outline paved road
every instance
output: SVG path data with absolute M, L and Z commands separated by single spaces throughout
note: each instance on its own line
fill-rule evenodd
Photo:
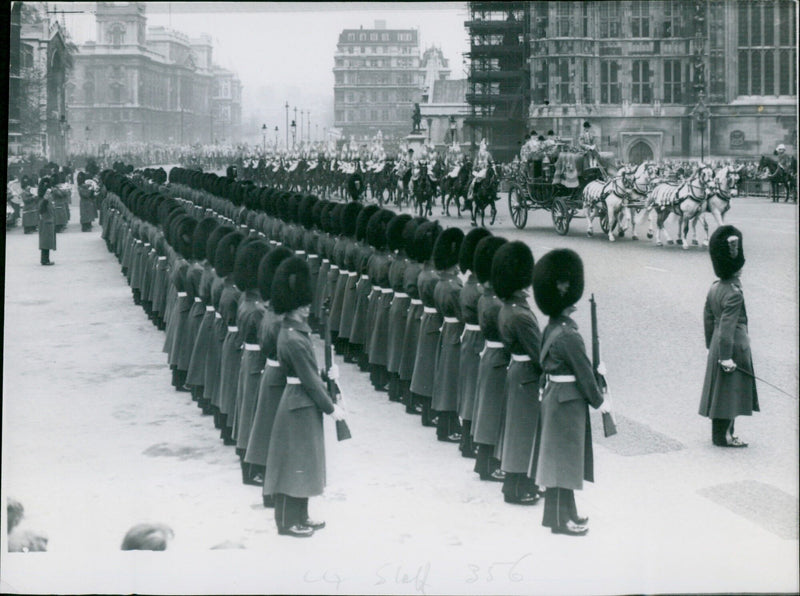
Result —
M 469 462 L 381 394 L 374 393 L 364 375 L 340 362 L 354 440 L 338 444 L 327 420 L 328 487 L 324 496 L 311 501 L 312 515 L 328 520 L 328 527 L 306 542 L 277 536 L 271 512 L 260 507 L 260 490 L 241 485 L 237 459 L 187 395 L 172 392 L 159 333 L 133 301 L 115 259 L 107 252 L 97 230 L 83 234 L 75 221 L 59 237 L 54 268 L 39 267 L 36 236 L 13 230 L 6 237 L 2 491 L 23 501 L 31 525 L 48 531 L 51 551 L 48 555 L 3 555 L 2 589 L 106 591 L 404 593 L 613 593 L 683 591 L 796 591 L 798 547 L 798 400 L 759 385 L 762 413 L 737 423 L 737 433 L 752 445 L 744 451 L 711 448 L 709 422 L 696 414 L 705 362 L 702 328 L 702 303 L 713 276 L 707 251 L 623 240 L 611 245 L 601 234 L 589 239 L 579 219 L 565 238 L 555 233 L 547 213 L 532 213 L 525 231 L 514 229 L 503 205 L 494 232 L 529 242 L 537 258 L 550 248 L 568 246 L 580 252 L 586 265 L 586 298 L 593 292 L 599 304 L 600 331 L 621 434 L 607 440 L 595 433 L 596 483 L 577 495 L 579 509 L 592 517 L 590 534 L 581 540 L 551 535 L 541 527 L 541 506 L 522 508 L 503 504 L 498 485 L 478 482 Z M 798 395 L 797 208 L 760 199 L 740 199 L 728 219 L 743 229 L 747 262 L 743 277 L 757 374 Z M 168 553 L 117 553 L 121 537 L 131 524 L 149 520 L 169 523 L 177 538 Z M 583 301 L 575 318 L 588 338 L 588 301 Z M 228 540 L 248 549 L 234 552 L 207 549 Z

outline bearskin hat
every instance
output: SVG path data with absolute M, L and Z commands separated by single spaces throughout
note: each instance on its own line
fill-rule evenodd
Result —
M 533 288 L 535 301 L 541 311 L 551 317 L 557 316 L 566 308 L 576 303 L 582 297 L 584 286 L 584 276 L 582 260 L 577 253 L 570 249 L 556 249 L 548 252 L 540 259 L 534 268 L 533 279 Z
M 472 270 L 475 274 L 479 283 L 484 284 L 492 281 L 492 266 L 494 257 L 496 253 L 501 247 L 507 243 L 507 239 L 497 236 L 489 236 L 480 240 L 476 246 L 473 258 Z
M 375 204 L 369 204 L 362 209 L 357 218 L 355 236 L 357 241 L 366 241 L 367 226 L 371 217 L 381 208 Z
M 431 257 L 435 243 L 438 237 L 442 233 L 442 229 L 438 222 L 434 221 L 428 221 L 417 227 L 414 238 L 414 251 L 416 260 L 420 263 L 426 263 Z
M 219 226 L 216 220 L 210 216 L 200 221 L 197 225 L 193 234 L 192 247 L 193 256 L 195 260 L 204 260 L 206 257 L 206 248 L 209 236 L 214 229 Z
M 391 210 L 381 209 L 373 214 L 367 225 L 366 236 L 367 242 L 377 250 L 383 250 L 386 245 L 386 229 L 389 222 L 395 216 Z
M 214 266 L 215 260 L 216 250 L 223 237 L 230 233 L 235 232 L 234 227 L 219 225 L 211 231 L 208 237 L 205 251 L 206 257 Z
M 419 217 L 415 217 L 406 223 L 403 228 L 402 236 L 403 248 L 408 258 L 412 259 L 416 261 L 416 255 L 414 241 L 415 234 L 418 227 L 427 221 L 426 219 Z
M 282 262 L 276 270 L 271 289 L 271 296 L 273 308 L 276 314 L 285 314 L 303 306 L 311 304 L 312 296 L 310 273 L 308 265 L 302 258 L 293 256 Z
M 176 234 L 174 248 L 180 254 L 187 260 L 193 258 L 192 251 L 192 243 L 194 231 L 197 225 L 197 221 L 189 216 L 185 216 L 176 227 Z
M 412 216 L 409 214 L 397 214 L 389 222 L 386 229 L 387 244 L 390 251 L 396 251 L 403 250 L 405 245 L 404 244 L 403 234 L 406 224 L 412 220 Z
M 493 235 L 485 228 L 480 227 L 473 229 L 465 236 L 460 248 L 458 259 L 459 266 L 463 274 L 472 269 L 475 250 L 479 242 L 484 238 Z
M 233 273 L 234 269 L 236 253 L 240 243 L 245 239 L 244 235 L 235 231 L 228 234 L 221 239 L 217 246 L 214 258 L 214 266 L 218 276 L 225 277 Z
M 458 228 L 452 227 L 443 231 L 438 237 L 435 242 L 432 255 L 435 269 L 440 270 L 445 270 L 455 266 L 458 262 L 460 248 L 464 238 L 464 232 Z
M 342 215 L 345 205 L 342 203 L 334 203 L 327 213 L 327 231 L 332 235 L 338 235 L 341 230 L 341 223 Z
M 330 202 L 326 199 L 322 199 L 315 204 L 312 209 L 312 216 L 313 224 L 316 228 L 320 230 L 324 230 L 321 219 L 323 211 Z
M 742 268 L 745 262 L 741 231 L 732 225 L 725 225 L 717 228 L 712 235 L 709 242 L 709 252 L 715 274 L 721 279 L 729 279 Z
M 285 260 L 293 256 L 293 251 L 284 246 L 280 246 L 274 248 L 263 257 L 259 265 L 258 272 L 258 288 L 261 294 L 263 300 L 270 300 L 272 284 L 278 266 Z
M 268 242 L 261 240 L 254 240 L 248 242 L 240 248 L 237 252 L 234 268 L 234 283 L 242 292 L 255 289 L 258 287 L 258 271 L 261 260 L 266 255 L 270 248 Z
M 355 234 L 357 218 L 363 207 L 361 203 L 357 202 L 348 202 L 342 210 L 340 224 L 341 234 L 348 237 L 352 237 Z
M 299 222 L 305 229 L 311 229 L 314 224 L 313 214 L 313 210 L 319 200 L 315 195 L 307 195 L 301 200 L 299 211 Z
M 517 291 L 528 287 L 532 284 L 534 265 L 534 257 L 528 245 L 520 241 L 512 241 L 499 248 L 492 261 L 491 276 L 492 285 L 498 297 L 502 299 L 508 299 Z

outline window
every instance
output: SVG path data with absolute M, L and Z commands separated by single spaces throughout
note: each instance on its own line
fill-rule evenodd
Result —
M 738 95 L 796 95 L 796 71 L 793 65 L 796 58 L 796 46 L 793 41 L 795 34 L 795 4 L 791 2 L 748 2 L 739 0 L 737 13 L 738 23 L 737 75 Z
M 363 54 L 365 53 L 365 48 L 364 46 L 360 46 L 360 53 Z
M 649 2 L 641 0 L 639 1 L 633 1 L 631 4 L 631 29 L 633 38 L 640 38 L 649 37 Z
M 567 104 L 574 103 L 574 97 L 572 92 L 571 81 L 573 77 L 571 77 L 570 59 L 558 59 L 557 73 L 558 77 L 557 90 L 558 88 L 558 101 L 563 104 Z
M 121 93 L 122 86 L 116 83 L 111 85 L 110 92 L 110 99 L 111 103 L 115 103 L 118 104 L 122 102 L 122 98 Z
M 648 60 L 634 60 L 632 72 L 632 95 L 631 99 L 632 103 L 652 103 L 652 85 L 650 73 L 650 65 Z
M 31 45 L 24 43 L 20 45 L 20 51 L 21 55 L 20 64 L 22 68 L 33 68 L 33 49 Z
M 381 120 L 384 121 L 388 121 L 389 119 L 389 111 L 385 109 L 381 111 Z
M 370 121 L 377 121 L 378 118 L 377 115 L 378 114 L 377 110 L 372 109 L 374 110 L 370 110 Z
M 83 84 L 84 99 L 84 103 L 88 105 L 92 105 L 95 103 L 94 94 L 95 86 L 93 80 L 88 80 Z
M 597 6 L 599 13 L 599 38 L 616 38 L 620 37 L 620 3 L 617 1 L 599 2 Z
M 369 98 L 370 102 L 375 102 L 376 100 L 376 91 L 372 90 L 369 93 Z
M 343 121 L 344 111 L 342 110 L 336 110 L 335 113 L 335 121 L 337 122 L 341 122 Z
M 387 102 L 388 100 L 388 92 L 384 90 L 384 91 L 381 92 L 381 99 L 383 102 Z
M 664 10 L 663 35 L 665 38 L 680 37 L 682 34 L 682 12 L 683 0 L 666 0 L 664 3 Z
M 605 104 L 617 104 L 621 103 L 619 76 L 619 63 L 615 61 L 601 61 L 600 65 L 601 79 L 601 90 L 600 103 Z
M 663 65 L 664 69 L 664 86 L 663 103 L 668 104 L 673 104 L 682 103 L 681 61 L 677 60 L 665 60 Z
M 401 33 L 399 34 L 398 35 L 398 40 L 401 41 L 412 41 L 412 37 L 411 33 Z
M 376 33 L 370 33 L 369 39 L 371 40 L 369 41 L 377 41 L 378 39 L 378 34 Z
M 571 14 L 571 10 L 572 6 L 570 2 L 559 2 L 557 5 L 557 16 L 556 20 L 557 28 L 557 36 L 562 37 L 570 36 Z
M 584 37 L 590 37 L 590 4 L 584 1 L 581 5 L 582 15 L 581 13 L 582 35 Z
M 348 41 L 355 41 L 355 34 L 353 33 L 349 33 L 347 37 Z
M 366 34 L 364 33 L 360 33 L 359 36 L 359 41 L 365 41 L 366 39 Z
M 582 86 L 582 102 L 586 104 L 591 104 L 594 100 L 591 91 L 592 87 L 590 75 L 589 62 L 588 60 L 581 60 L 582 72 L 581 82 Z
M 389 34 L 387 33 L 382 33 L 381 36 L 381 41 L 389 41 Z
M 534 61 L 534 80 L 533 99 L 536 104 L 543 104 L 548 98 L 548 82 L 549 76 L 548 61 L 543 59 Z
M 111 44 L 115 46 L 119 46 L 125 42 L 125 28 L 123 24 L 119 23 L 114 23 L 109 27 L 108 32 L 108 40 Z

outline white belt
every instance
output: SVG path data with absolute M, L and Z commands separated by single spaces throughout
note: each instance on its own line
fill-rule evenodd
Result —
M 358 272 L 348 272 L 348 274 L 346 274 L 350 277 L 354 277 L 358 276 Z
M 159 256 L 158 259 L 160 261 L 165 260 L 168 258 L 165 256 Z
M 300 379 L 296 377 L 287 377 L 285 382 L 289 385 L 300 385 L 301 383 Z
M 181 291 L 177 292 L 177 296 L 180 297 L 185 297 L 187 296 L 187 292 L 179 292 Z
M 328 264 L 330 263 L 329 259 L 323 258 L 322 261 L 323 264 Z
M 194 302 L 202 302 L 202 299 L 199 297 L 195 297 L 194 300 Z
M 335 271 L 335 270 L 339 270 L 339 267 L 336 265 L 331 265 L 330 268 L 330 270 Z
M 394 291 L 390 288 L 383 288 L 382 287 L 381 292 L 385 294 L 391 293 Z
M 408 296 L 408 294 L 403 292 L 396 292 L 395 295 L 396 298 L 407 298 Z
M 280 367 L 280 363 L 278 361 L 267 358 L 266 363 L 268 366 L 278 368 L 276 367 Z
M 372 287 L 372 291 L 382 292 L 383 290 L 382 286 L 374 285 Z
M 340 271 L 340 275 L 347 276 L 351 275 L 351 273 L 350 271 L 345 269 L 346 268 L 341 268 Z
M 221 319 L 222 317 L 222 315 L 218 312 L 216 313 L 215 314 L 215 318 Z
M 298 250 L 294 252 L 296 253 L 294 254 L 299 255 L 304 255 L 307 253 L 303 250 Z
M 521 362 L 527 362 L 531 361 L 531 357 L 529 355 L 525 354 L 513 354 L 512 352 L 511 357 L 512 361 Z
M 501 342 L 495 341 L 491 341 L 487 340 L 485 343 L 485 347 L 488 348 L 503 348 L 505 345 Z
M 236 326 L 228 326 L 227 328 L 228 332 L 238 332 L 238 327 Z
M 151 246 L 151 244 L 146 242 L 144 243 L 144 247 L 146 247 L 146 248 Z
M 260 345 L 258 344 L 244 343 L 244 349 L 248 351 L 260 351 Z
M 472 324 L 466 323 L 464 327 L 465 331 L 480 331 L 480 325 L 476 324 Z
M 426 313 L 433 314 L 437 313 L 437 312 L 436 308 L 432 307 L 425 306 L 423 309 L 423 312 Z
M 368 280 L 369 278 L 369 276 L 365 274 L 362 274 L 360 279 L 364 280 Z
M 561 383 L 568 383 L 577 381 L 575 375 L 550 375 L 548 374 L 546 378 L 548 382 Z
M 215 307 L 213 306 L 208 306 L 207 304 L 206 308 L 206 312 L 215 312 Z
M 443 320 L 444 323 L 458 323 L 459 321 L 460 320 L 456 317 L 444 317 Z
M 421 305 L 422 303 L 421 299 L 411 299 L 411 304 L 414 305 Z
M 263 232 L 259 232 L 259 236 L 263 238 L 266 238 L 266 236 Z

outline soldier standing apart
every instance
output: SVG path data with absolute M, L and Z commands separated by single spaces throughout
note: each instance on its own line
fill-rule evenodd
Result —
M 546 253 L 534 267 L 533 284 L 535 300 L 541 311 L 550 317 L 548 324 L 543 333 L 540 362 L 546 381 L 541 402 L 540 427 L 532 457 L 530 469 L 537 485 L 546 487 L 543 525 L 551 528 L 552 533 L 579 536 L 588 533 L 588 518 L 578 515 L 573 491 L 582 489 L 584 480 L 594 482 L 592 441 L 588 405 L 608 412 L 576 323 L 570 317 L 583 293 L 584 281 L 582 260 L 573 250 L 559 249 Z
M 709 251 L 714 271 L 719 279 L 713 283 L 708 293 L 704 310 L 704 322 L 705 338 L 708 354 L 706 371 L 699 413 L 712 419 L 712 441 L 715 446 L 739 448 L 747 447 L 747 443 L 743 442 L 733 435 L 735 417 L 741 415 L 748 416 L 759 409 L 755 380 L 752 376 L 753 366 L 747 327 L 748 322 L 740 276 L 745 261 L 741 232 L 732 225 L 718 227 L 710 239 Z M 748 375 L 738 368 L 747 369 Z
M 291 257 L 280 264 L 275 274 L 271 290 L 272 303 L 275 314 L 283 317 L 277 343 L 278 360 L 286 372 L 286 385 L 276 413 L 269 448 L 263 493 L 274 495 L 275 518 L 279 534 L 300 537 L 310 537 L 314 531 L 325 527 L 325 523 L 311 520 L 308 513 L 308 499 L 323 493 L 326 476 L 322 413 L 331 414 L 335 420 L 344 420 L 344 411 L 332 402 L 318 370 L 307 321 L 312 296 L 308 266 L 300 257 Z
M 49 178 L 44 177 L 40 182 L 37 193 L 40 199 L 39 210 L 39 220 L 38 224 L 39 234 L 39 248 L 41 252 L 41 265 L 48 266 L 55 264 L 50 260 L 49 255 L 50 250 L 56 250 L 55 215 L 54 210 L 54 206 L 51 199 L 51 193 L 46 192 L 50 189 L 50 183 Z

